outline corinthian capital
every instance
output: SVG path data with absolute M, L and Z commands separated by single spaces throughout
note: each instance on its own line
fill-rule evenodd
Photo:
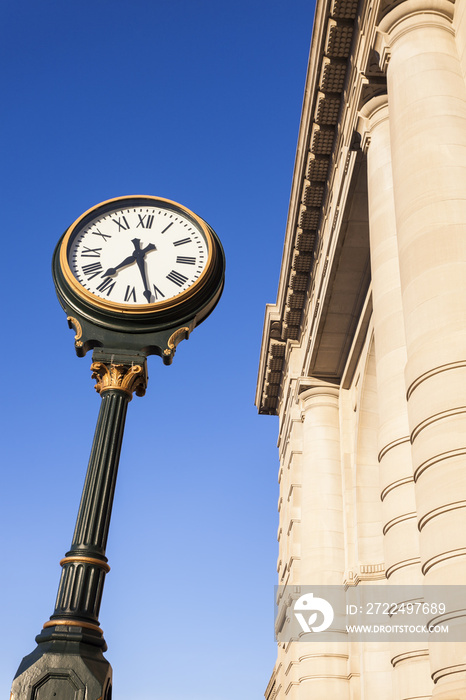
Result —
M 96 361 L 91 364 L 92 378 L 97 379 L 95 387 L 96 391 L 100 394 L 108 390 L 119 390 L 125 392 L 131 401 L 133 392 L 138 396 L 144 396 L 147 384 L 147 373 L 145 364 L 130 364 L 132 365 L 107 363 L 100 361 Z

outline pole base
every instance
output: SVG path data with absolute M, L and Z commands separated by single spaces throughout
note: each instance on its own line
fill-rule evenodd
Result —
M 111 700 L 112 690 L 112 668 L 102 653 L 102 649 L 86 643 L 55 640 L 39 644 L 31 654 L 23 658 L 12 684 L 10 700 Z

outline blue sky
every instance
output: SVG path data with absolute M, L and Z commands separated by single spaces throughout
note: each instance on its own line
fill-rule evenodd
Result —
M 3 262 L 1 280 L 3 333 L 2 470 L 2 555 L 3 647 L 0 662 L 0 694 L 6 697 L 20 659 L 35 647 L 34 637 L 53 611 L 60 570 L 58 562 L 69 548 L 100 401 L 89 374 L 91 355 L 79 360 L 74 354 L 73 337 L 55 295 L 50 270 L 52 252 L 61 234 L 84 210 L 110 197 L 131 194 L 159 195 L 182 203 L 207 220 L 222 240 L 227 258 L 226 288 L 216 311 L 179 346 L 173 365 L 166 368 L 158 357 L 149 358 L 149 385 L 145 398 L 134 398 L 129 408 L 107 553 L 111 569 L 106 582 L 100 617 L 114 673 L 114 700 L 185 700 L 251 700 L 262 697 L 274 664 L 273 595 L 277 549 L 277 418 L 259 416 L 253 406 L 265 303 L 275 301 L 314 10 L 313 3 L 302 0 L 219 3 L 212 0 L 44 2 L 3 2 L 0 20 L 2 69 L 1 168 Z

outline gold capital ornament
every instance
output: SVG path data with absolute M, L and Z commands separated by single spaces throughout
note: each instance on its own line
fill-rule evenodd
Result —
M 117 389 L 126 393 L 131 401 L 133 392 L 140 397 L 144 396 L 147 385 L 147 373 L 145 365 L 135 364 L 128 365 L 124 364 L 116 364 L 106 363 L 98 361 L 91 364 L 92 378 L 97 379 L 95 387 L 96 391 L 101 394 L 105 391 L 112 389 Z

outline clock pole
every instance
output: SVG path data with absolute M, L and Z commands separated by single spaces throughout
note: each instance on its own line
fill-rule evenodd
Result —
M 112 668 L 102 654 L 107 648 L 98 619 L 105 577 L 110 569 L 105 554 L 119 461 L 127 408 L 133 394 L 143 397 L 147 384 L 147 369 L 145 356 L 139 355 L 130 356 L 96 350 L 93 357 L 93 378 L 97 379 L 96 389 L 101 397 L 101 405 L 71 548 L 61 561 L 62 571 L 54 612 L 36 639 L 37 648 L 23 659 L 13 682 L 10 700 L 50 700 L 56 696 L 58 700 L 107 700 L 111 698 Z

